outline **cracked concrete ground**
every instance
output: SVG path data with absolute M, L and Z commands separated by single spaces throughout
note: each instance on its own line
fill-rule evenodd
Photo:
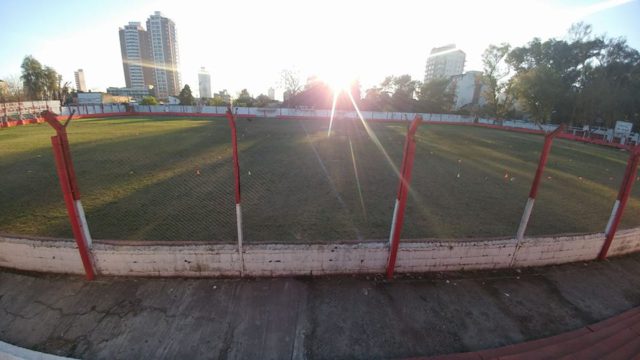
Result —
M 29 349 L 65 356 L 92 359 L 144 359 L 148 358 L 233 359 L 291 359 L 392 358 L 431 355 L 485 349 L 558 334 L 613 316 L 640 304 L 640 253 L 603 262 L 583 263 L 534 269 L 440 274 L 406 277 L 390 282 L 374 277 L 291 278 L 234 280 L 222 279 L 163 279 L 103 278 L 91 283 L 79 277 L 0 272 L 0 340 Z

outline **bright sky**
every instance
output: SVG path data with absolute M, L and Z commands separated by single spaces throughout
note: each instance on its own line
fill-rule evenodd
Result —
M 241 1 L 110 0 L 106 1 L 70 0 L 60 1 L 0 0 L 0 78 L 20 74 L 20 65 L 24 55 L 31 54 L 43 64 L 51 66 L 73 83 L 73 70 L 84 68 L 87 86 L 94 91 L 104 91 L 108 86 L 125 86 L 119 45 L 118 28 L 132 21 L 144 22 L 156 9 L 176 22 L 183 84 L 189 84 L 197 95 L 197 74 L 201 65 L 211 72 L 213 91 L 228 89 L 233 95 L 245 87 L 255 96 L 266 92 L 269 87 L 278 87 L 281 69 L 296 69 L 305 80 L 307 75 L 316 74 L 322 77 L 358 77 L 365 88 L 381 82 L 386 75 L 409 74 L 422 81 L 427 55 L 432 47 L 454 43 L 468 55 L 465 70 L 481 70 L 481 52 L 491 43 L 508 42 L 520 46 L 535 37 L 562 37 L 572 22 L 583 21 L 592 24 L 596 34 L 606 33 L 610 36 L 624 36 L 633 48 L 640 49 L 640 0 L 565 0 L 561 1 L 507 0 L 464 1 L 460 0 L 418 1 L 299 0 Z

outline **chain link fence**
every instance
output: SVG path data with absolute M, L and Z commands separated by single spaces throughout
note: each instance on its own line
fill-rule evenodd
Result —
M 198 241 L 235 242 L 235 224 L 231 151 L 229 146 L 230 132 L 224 120 L 161 119 L 132 118 L 112 120 L 81 120 L 69 127 L 69 137 L 76 171 L 87 219 L 93 238 L 100 239 Z
M 337 114 L 329 137 L 329 120 L 289 120 L 237 117 L 245 241 L 249 243 L 295 243 L 388 240 L 398 181 L 396 170 L 400 165 L 407 123 L 370 123 L 368 131 L 358 119 Z M 151 117 L 129 117 L 125 118 L 73 120 L 68 128 L 73 161 L 91 234 L 94 239 L 236 242 L 236 228 L 230 130 L 226 119 Z M 426 124 L 419 129 L 413 175 L 402 236 L 407 239 L 515 236 L 543 144 L 543 136 L 463 126 Z M 602 232 L 608 220 L 625 168 L 629 153 L 615 149 L 555 139 L 526 234 L 533 235 L 568 233 Z M 0 204 L 0 233 L 62 237 L 72 237 L 53 160 L 50 138 L 55 132 L 46 124 L 39 124 L 0 130 Z M 637 227 L 640 216 L 639 182 L 635 186 L 620 227 Z

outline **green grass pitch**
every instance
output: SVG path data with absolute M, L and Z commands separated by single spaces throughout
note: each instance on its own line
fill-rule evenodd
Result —
M 235 242 L 235 215 L 229 126 L 226 119 L 188 119 L 136 117 L 76 120 L 68 127 L 71 150 L 89 226 L 95 239 Z M 310 120 L 238 119 L 238 126 L 245 242 L 322 242 L 387 239 L 398 181 L 392 166 L 358 121 L 337 119 L 331 137 L 327 136 L 328 121 Z M 542 136 L 463 126 L 425 124 L 419 130 L 413 178 L 402 239 L 495 237 L 515 234 L 537 164 L 543 140 Z M 621 150 L 561 140 L 555 140 L 529 226 L 528 235 L 597 232 L 604 230 L 629 155 Z M 58 237 L 72 237 L 54 165 L 49 137 L 55 133 L 47 124 L 0 129 L 0 233 Z M 370 124 L 395 167 L 399 166 L 407 124 Z M 640 225 L 639 191 L 636 185 L 622 222 L 623 229 Z

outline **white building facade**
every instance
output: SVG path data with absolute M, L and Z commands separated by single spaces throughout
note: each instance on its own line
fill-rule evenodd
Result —
M 78 70 L 74 72 L 74 74 L 76 89 L 79 92 L 86 92 L 87 90 L 83 69 L 78 69 Z
M 466 55 L 462 50 L 455 48 L 457 47 L 453 44 L 448 45 L 432 49 L 428 58 L 426 67 L 424 81 L 425 83 L 436 79 L 446 79 L 463 73 Z
M 469 71 L 463 74 L 451 77 L 451 82 L 449 86 L 451 87 L 455 95 L 455 102 L 454 109 L 457 110 L 477 106 L 482 106 L 486 104 L 486 101 L 483 94 L 486 88 L 483 82 L 483 73 L 480 71 Z
M 150 62 L 150 47 L 147 31 L 141 26 L 140 22 L 128 22 L 130 23 L 119 29 L 121 51 L 126 87 L 134 89 L 147 89 L 154 84 L 154 76 Z
M 202 66 L 198 74 L 199 92 L 199 98 L 212 98 L 211 85 L 211 76 L 207 70 Z
M 169 96 L 175 96 L 180 92 L 181 86 L 181 81 L 178 69 L 179 65 L 179 60 L 177 34 L 175 24 L 173 21 L 163 16 L 161 12 L 157 11 L 149 17 L 146 23 L 149 34 L 151 53 L 155 78 L 154 91 L 157 97 L 165 99 Z

